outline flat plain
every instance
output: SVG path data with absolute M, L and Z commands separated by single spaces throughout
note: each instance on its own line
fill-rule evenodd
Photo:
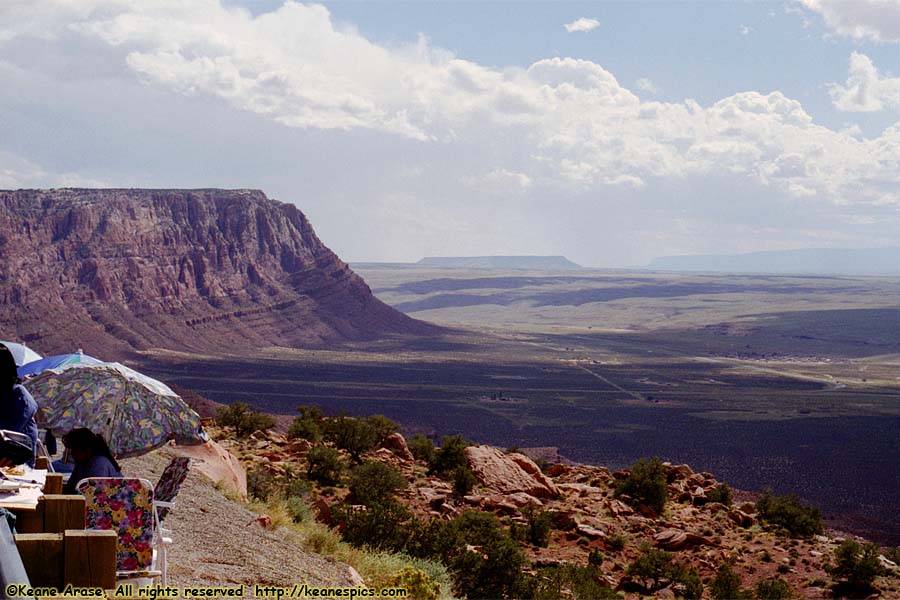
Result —
M 393 265 L 355 265 L 379 298 L 412 316 L 447 328 L 436 336 L 396 338 L 323 349 L 268 348 L 238 356 L 203 356 L 158 352 L 145 354 L 145 369 L 221 402 L 245 401 L 274 413 L 294 414 L 300 404 L 321 404 L 328 412 L 381 413 L 399 421 L 407 431 L 436 436 L 459 433 L 476 441 L 504 446 L 554 446 L 569 459 L 621 467 L 642 456 L 654 456 L 708 470 L 740 489 L 792 492 L 821 507 L 835 524 L 891 544 L 900 544 L 900 341 L 900 279 L 859 277 L 741 276 L 585 270 L 552 272 L 433 269 Z

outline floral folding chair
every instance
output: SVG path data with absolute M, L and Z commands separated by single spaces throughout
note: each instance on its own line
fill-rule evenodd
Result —
M 158 526 L 153 505 L 153 490 L 148 480 L 133 478 L 98 478 L 85 478 L 77 483 L 76 488 L 85 497 L 86 511 L 86 528 L 117 531 L 117 576 L 118 580 L 161 577 L 164 586 L 166 581 L 165 563 L 160 564 L 161 569 L 156 568 L 154 547 L 161 547 L 164 542 L 161 536 L 157 534 Z
M 157 518 L 160 523 L 165 519 L 169 511 L 173 507 L 175 499 L 192 466 L 192 459 L 188 457 L 174 457 L 166 467 L 160 477 L 154 489 L 154 506 L 156 510 Z

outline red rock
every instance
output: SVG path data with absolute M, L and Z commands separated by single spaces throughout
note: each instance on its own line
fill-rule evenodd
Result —
M 402 434 L 398 433 L 393 433 L 385 438 L 385 439 L 381 446 L 389 450 L 404 461 L 413 461 L 414 458 L 409 449 L 406 440 Z
M 265 529 L 272 529 L 273 525 L 271 517 L 266 515 L 262 515 L 252 521 L 251 520 L 251 524 L 255 524 Z
M 413 320 L 376 299 L 364 281 L 318 239 L 306 217 L 294 205 L 270 200 L 259 190 L 60 189 L 0 191 L 0 331 L 13 332 L 50 355 L 79 348 L 95 356 L 115 356 L 149 348 L 166 348 L 181 351 L 219 352 L 224 348 L 313 345 L 332 340 L 360 339 L 383 333 L 433 332 L 435 327 Z
M 558 496 L 560 492 L 557 486 L 541 472 L 539 468 L 528 458 L 523 455 L 514 453 L 507 455 L 496 448 L 488 446 L 470 446 L 464 449 L 469 466 L 478 480 L 489 492 L 503 494 L 523 492 L 538 498 L 549 498 Z

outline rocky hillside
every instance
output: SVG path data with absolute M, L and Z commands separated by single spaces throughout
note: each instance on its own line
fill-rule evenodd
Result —
M 430 328 L 397 312 L 373 297 L 367 284 L 318 239 L 305 215 L 293 205 L 272 200 L 256 190 L 215 190 L 61 189 L 0 191 L 0 336 L 24 341 L 45 352 L 69 352 L 79 348 L 102 356 L 151 347 L 191 351 L 242 351 L 250 346 L 307 346 L 390 334 L 423 332 Z
M 338 528 L 350 542 L 361 530 L 368 545 L 391 539 L 394 551 L 421 552 L 433 527 L 417 523 L 445 523 L 445 533 L 472 513 L 494 515 L 502 533 L 485 538 L 476 527 L 470 534 L 488 542 L 464 545 L 461 552 L 481 555 L 483 563 L 443 550 L 450 570 L 465 583 L 468 571 L 475 568 L 480 579 L 502 574 L 502 561 L 518 551 L 524 559 L 522 572 L 531 588 L 503 592 L 514 597 L 619 598 L 634 600 L 641 598 L 882 598 L 900 598 L 900 569 L 884 549 L 875 549 L 873 576 L 867 584 L 850 584 L 832 568 L 837 562 L 842 541 L 855 540 L 863 547 L 866 541 L 837 531 L 822 530 L 818 533 L 785 530 L 794 522 L 772 523 L 754 495 L 728 490 L 710 473 L 696 473 L 687 465 L 661 464 L 665 507 L 658 511 L 621 492 L 621 483 L 634 475 L 629 469 L 613 472 L 601 466 L 537 463 L 524 454 L 481 445 L 466 446 L 460 457 L 474 478 L 469 489 L 461 493 L 457 475 L 435 475 L 433 462 L 415 458 L 403 436 L 396 432 L 362 455 L 362 465 L 378 462 L 401 474 L 405 484 L 398 486 L 391 500 L 361 502 L 352 489 L 377 490 L 377 482 L 360 487 L 360 471 L 347 452 L 341 451 L 341 464 L 350 472 L 323 486 L 309 480 L 305 496 L 320 520 Z M 313 460 L 311 450 L 334 446 L 325 435 L 325 442 L 291 438 L 273 431 L 259 431 L 245 438 L 237 438 L 228 428 L 215 430 L 223 444 L 245 461 L 252 480 L 272 482 L 283 478 L 295 487 L 298 474 L 312 473 L 311 461 L 321 464 L 321 451 Z M 396 517 L 398 510 L 383 508 L 397 502 L 414 516 Z M 517 550 L 513 551 L 497 542 L 497 535 L 509 536 Z M 791 512 L 790 518 L 801 523 L 801 518 Z M 506 574 L 520 573 L 517 566 Z

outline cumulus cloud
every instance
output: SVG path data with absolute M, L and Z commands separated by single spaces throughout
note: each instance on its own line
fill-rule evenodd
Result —
M 577 32 L 588 32 L 593 30 L 600 26 L 600 23 L 597 19 L 582 17 L 564 25 L 565 30 L 570 33 Z
M 658 86 L 651 80 L 647 78 L 639 78 L 636 82 L 637 88 L 643 91 L 647 92 L 651 94 L 656 94 L 658 91 Z
M 369 40 L 352 27 L 336 22 L 325 7 L 287 2 L 277 10 L 257 15 L 213 1 L 153 0 L 136 5 L 125 0 L 25 0 L 0 3 L 0 73 L 13 73 L 18 82 L 37 81 L 34 99 L 65 116 L 79 94 L 102 87 L 104 98 L 142 86 L 152 101 L 218 115 L 210 126 L 216 133 L 249 116 L 255 119 L 242 133 L 265 129 L 273 141 L 295 151 L 293 138 L 313 132 L 311 147 L 322 148 L 324 140 L 342 140 L 345 145 L 332 152 L 336 166 L 317 180 L 285 181 L 284 190 L 300 184 L 326 193 L 339 187 L 335 208 L 321 208 L 324 226 L 347 216 L 348 197 L 376 197 L 413 215 L 419 198 L 420 221 L 462 201 L 473 216 L 470 230 L 489 222 L 508 223 L 509 218 L 487 218 L 488 205 L 507 193 L 517 196 L 517 207 L 541 217 L 518 225 L 521 240 L 535 239 L 527 227 L 547 228 L 549 207 L 560 198 L 581 198 L 600 207 L 612 202 L 645 215 L 633 226 L 665 228 L 672 215 L 688 209 L 667 204 L 691 196 L 691 211 L 707 213 L 709 231 L 724 232 L 722 219 L 760 219 L 762 199 L 810 207 L 887 207 L 895 205 L 900 169 L 900 125 L 868 140 L 851 130 L 835 130 L 815 123 L 799 102 L 780 93 L 741 92 L 705 106 L 694 101 L 664 102 L 641 99 L 599 63 L 566 57 L 540 59 L 526 68 L 495 68 L 462 59 L 421 37 L 406 44 L 382 45 Z M 890 80 L 860 61 L 859 72 L 830 92 L 844 106 L 892 106 Z M 164 116 L 150 118 L 126 103 L 116 115 L 142 137 L 167 124 Z M 50 181 L 25 164 L 0 171 L 3 181 Z M 249 141 L 255 152 L 241 155 L 240 140 L 227 148 L 237 165 L 256 160 L 268 143 Z M 152 168 L 165 146 L 134 168 Z M 105 115 L 78 116 L 90 126 L 104 122 Z M 365 139 L 372 151 L 345 158 L 357 150 L 359 139 Z M 635 89 L 653 93 L 653 82 L 638 81 Z M 753 190 L 753 197 L 734 200 L 736 190 Z M 595 231 L 585 232 L 585 244 L 596 244 Z M 372 223 L 389 213 L 372 209 Z M 156 181 L 142 172 L 135 176 L 140 182 Z M 215 181 L 233 181 L 231 173 L 220 175 Z M 619 235 L 628 228 L 619 224 L 612 233 Z M 181 126 L 192 126 L 198 119 L 184 119 Z M 243 185 L 265 186 L 252 178 Z M 340 188 L 358 180 L 358 189 Z
M 743 36 L 747 36 L 755 30 L 750 26 L 748 26 L 743 24 L 741 25 L 740 25 L 738 29 L 739 33 Z
M 894 109 L 900 109 L 900 78 L 883 76 L 868 56 L 858 52 L 852 52 L 849 63 L 849 74 L 845 84 L 829 84 L 829 92 L 835 107 L 839 110 L 849 112 L 876 112 L 887 108 Z
M 866 40 L 895 43 L 900 41 L 900 0 L 800 0 L 801 4 L 807 9 L 821 16 L 826 26 L 839 35 L 862 41 Z

